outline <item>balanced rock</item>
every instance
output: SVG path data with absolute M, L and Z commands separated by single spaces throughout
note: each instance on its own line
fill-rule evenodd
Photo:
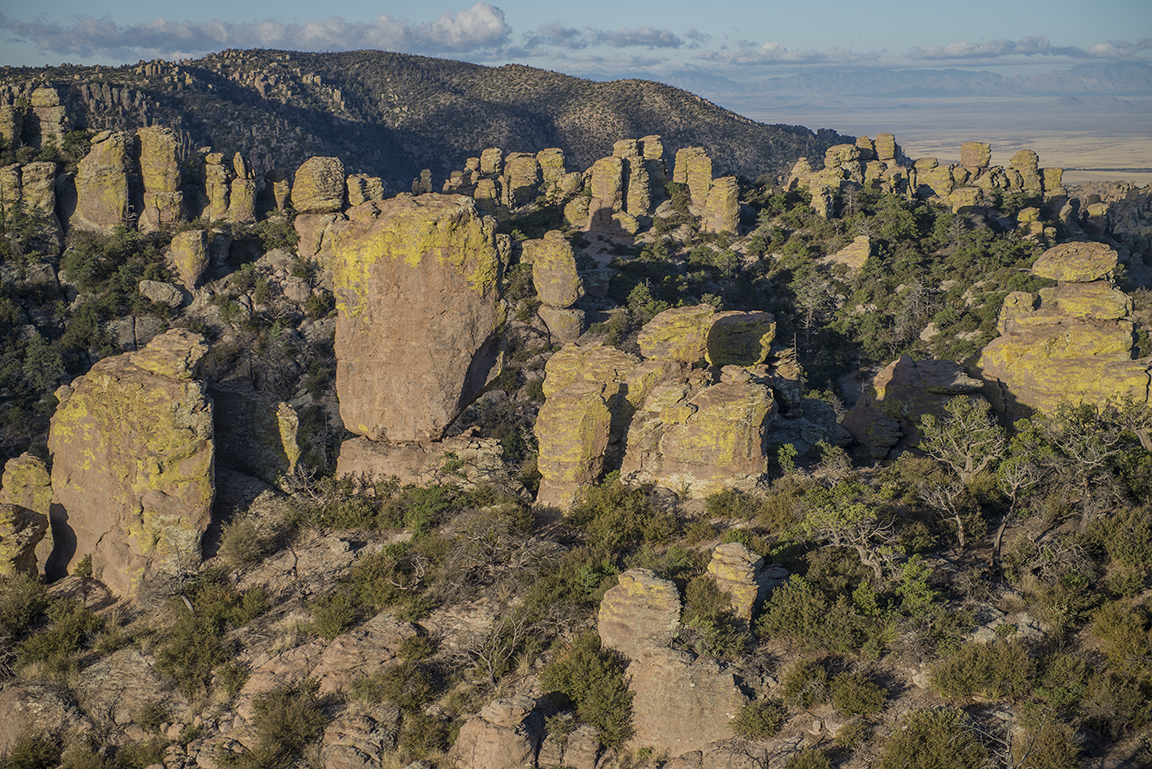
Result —
M 535 765 L 535 758 L 542 736 L 543 718 L 535 712 L 535 701 L 529 697 L 519 695 L 493 701 L 482 708 L 479 714 L 464 723 L 448 755 L 458 769 L 518 769 Z
M 343 164 L 337 157 L 312 157 L 307 160 L 297 169 L 291 191 L 291 199 L 293 207 L 298 213 L 311 214 L 321 214 L 339 212 L 343 207 L 345 195 L 345 172 Z
M 210 263 L 209 244 L 209 233 L 205 230 L 196 229 L 178 233 L 171 241 L 169 260 L 182 285 L 190 291 L 196 287 Z
M 506 158 L 504 166 L 504 189 L 506 197 L 505 204 L 511 208 L 533 201 L 537 197 L 540 180 L 540 166 L 535 156 L 530 154 L 512 153 Z
M 618 584 L 605 593 L 598 614 L 598 633 L 604 645 L 621 653 L 630 659 L 638 659 L 646 652 L 666 646 L 678 631 L 681 611 L 681 599 L 675 583 L 658 577 L 649 569 L 630 569 L 619 576 Z
M 582 334 L 584 326 L 585 314 L 583 310 L 567 308 L 559 308 L 544 304 L 540 306 L 537 311 L 538 315 L 544 322 L 550 334 L 555 341 L 561 344 L 565 344 L 576 341 Z
M 734 614 L 746 620 L 751 620 L 754 607 L 763 594 L 758 579 L 764 560 L 741 543 L 735 542 L 721 544 L 715 548 L 707 569 L 715 580 L 718 587 L 729 596 Z
M 210 221 L 217 221 L 226 219 L 228 215 L 231 190 L 231 182 L 234 177 L 234 172 L 231 164 L 226 162 L 223 153 L 215 152 L 209 152 L 203 157 L 204 167 L 204 189 L 208 204 L 204 214 Z
M 707 304 L 669 309 L 658 314 L 640 330 L 638 340 L 642 356 L 647 359 L 677 361 L 691 365 L 704 358 L 707 351 L 708 334 L 712 326 L 715 308 Z
M 537 296 L 544 304 L 559 308 L 569 307 L 584 295 L 583 285 L 577 270 L 572 246 L 562 232 L 554 230 L 548 232 L 543 239 L 524 242 L 523 247 L 533 268 L 533 281 Z
M 944 360 L 930 360 L 917 361 L 906 354 L 879 371 L 862 396 L 845 416 L 842 425 L 875 458 L 884 459 L 893 447 L 914 448 L 919 442 L 918 423 L 925 413 L 943 417 L 945 404 L 953 397 L 980 393 L 984 383 L 969 376 L 955 362 Z
M 57 393 L 61 402 L 52 418 L 48 446 L 53 455 L 51 523 L 57 539 L 49 576 L 63 575 L 74 562 L 91 555 L 93 575 L 121 596 L 133 595 L 148 576 L 190 568 L 199 561 L 201 537 L 209 522 L 214 493 L 214 453 L 212 407 L 195 375 L 198 362 L 208 349 L 202 336 L 180 328 L 155 338 L 144 350 L 100 360 L 88 373 Z
M 396 442 L 438 440 L 463 409 L 474 401 L 500 369 L 497 330 L 501 319 L 498 286 L 502 263 L 495 242 L 495 220 L 479 217 L 471 200 L 465 196 L 431 194 L 364 203 L 348 212 L 349 219 L 331 225 L 334 279 L 338 310 L 335 343 L 337 359 L 336 386 L 345 428 L 371 439 Z
M 23 574 L 34 577 L 38 575 L 36 548 L 44 537 L 48 527 L 48 518 L 43 514 L 19 505 L 8 503 L 0 503 L 0 577 L 10 577 L 16 574 Z
M 46 522 L 49 516 L 52 498 L 51 478 L 45 463 L 40 459 L 28 453 L 10 459 L 5 465 L 0 490 L 0 502 L 16 505 L 29 509 L 44 516 Z M 35 549 L 35 562 L 42 573 L 52 551 L 54 543 L 51 527 L 47 527 L 40 542 Z
M 79 163 L 75 179 L 77 200 L 75 211 L 69 221 L 70 226 L 85 230 L 109 232 L 115 227 L 125 223 L 129 204 L 129 176 L 132 170 L 131 156 L 132 136 L 122 132 L 103 132 L 94 139 L 89 152 Z
M 686 147 L 677 151 L 675 162 L 673 182 L 687 185 L 692 206 L 702 210 L 706 205 L 712 182 L 713 165 L 710 158 L 703 147 Z
M 733 365 L 746 367 L 761 364 L 767 359 L 776 331 L 776 323 L 772 313 L 760 312 L 725 311 L 715 314 L 706 339 L 706 359 L 713 366 Z
M 1116 268 L 1119 260 L 1117 252 L 1106 244 L 1094 242 L 1071 242 L 1060 244 L 1044 252 L 1032 265 L 1032 273 L 1038 277 L 1073 283 L 1087 283 L 1105 278 Z
M 371 177 L 366 174 L 355 174 L 349 176 L 346 181 L 349 206 L 353 207 L 372 200 L 383 200 L 385 196 L 385 183 L 378 177 Z

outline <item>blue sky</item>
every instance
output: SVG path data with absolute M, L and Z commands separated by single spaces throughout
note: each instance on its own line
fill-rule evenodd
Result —
M 0 15 L 0 64 L 20 65 L 133 63 L 140 59 L 197 57 L 226 48 L 276 48 L 317 51 L 379 48 L 495 65 L 513 62 L 592 77 L 645 76 L 658 79 L 687 71 L 750 82 L 816 68 L 877 67 L 916 68 L 956 67 L 1031 74 L 1090 61 L 1133 59 L 1152 62 L 1152 3 L 1147 0 L 974 0 L 945 4 L 892 0 L 866 3 L 830 0 L 814 3 L 772 0 L 697 0 L 692 3 L 639 4 L 600 0 L 558 4 L 527 0 L 398 2 L 316 4 L 299 0 L 248 2 L 154 0 L 144 3 L 93 3 L 88 0 L 40 0 L 21 9 L 6 3 Z

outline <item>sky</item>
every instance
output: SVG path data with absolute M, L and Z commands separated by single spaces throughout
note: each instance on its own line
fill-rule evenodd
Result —
M 319 4 L 302 0 L 228 2 L 224 0 L 124 2 L 80 0 L 40 0 L 20 6 L 6 0 L 0 4 L 0 65 L 123 64 L 140 60 L 193 58 L 228 48 L 270 48 L 306 51 L 332 51 L 374 48 L 496 65 L 513 62 L 596 79 L 636 76 L 659 80 L 679 75 L 718 76 L 745 83 L 819 69 L 870 68 L 959 68 L 1030 74 L 1091 62 L 1125 60 L 1152 62 L 1152 1 L 1137 0 L 970 0 L 948 4 L 906 0 L 826 0 L 810 3 L 795 0 L 701 0 L 655 4 L 597 0 L 558 4 L 531 0 L 392 2 Z

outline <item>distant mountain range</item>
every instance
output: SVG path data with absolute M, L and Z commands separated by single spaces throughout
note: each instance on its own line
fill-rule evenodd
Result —
M 712 96 L 754 95 L 773 96 L 903 96 L 907 97 L 948 96 L 1092 95 L 1107 94 L 1117 96 L 1152 96 L 1152 65 L 1131 61 L 1096 64 L 1084 64 L 1065 70 L 1055 70 L 1032 76 L 1003 76 L 989 71 L 943 70 L 885 70 L 881 69 L 823 70 L 750 83 L 743 83 L 705 73 L 690 71 L 678 73 L 662 79 L 677 87 Z
M 177 63 L 159 61 L 121 67 L 0 68 L 0 100 L 29 94 L 36 83 L 56 86 L 74 123 L 92 128 L 133 128 L 146 124 L 171 125 L 182 132 L 191 147 L 209 145 L 228 154 L 240 150 L 261 171 L 276 167 L 293 168 L 309 156 L 340 156 L 348 171 L 383 176 L 393 190 L 405 190 L 424 167 L 440 180 L 486 148 L 531 152 L 555 146 L 565 150 L 569 170 L 584 170 L 598 158 L 610 154 L 615 140 L 661 134 L 668 158 L 683 146 L 705 146 L 714 161 L 717 174 L 784 174 L 801 155 L 822 157 L 827 146 L 854 139 L 827 129 L 816 133 L 801 126 L 759 124 L 676 87 L 643 80 L 596 82 L 514 64 L 495 68 L 454 61 L 376 51 L 321 54 L 257 50 L 224 52 Z

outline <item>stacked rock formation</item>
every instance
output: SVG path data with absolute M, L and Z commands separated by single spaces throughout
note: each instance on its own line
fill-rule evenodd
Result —
M 919 440 L 918 424 L 926 413 L 942 418 L 946 403 L 955 396 L 977 394 L 983 389 L 984 383 L 967 375 L 957 363 L 945 360 L 916 361 L 906 354 L 877 373 L 861 397 L 846 414 L 842 424 L 874 459 L 885 459 L 895 447 L 901 449 L 915 447 Z
M 554 203 L 574 194 L 579 190 L 582 179 L 580 173 L 570 173 L 566 170 L 564 152 L 558 148 L 546 148 L 534 154 L 514 152 L 507 155 L 500 148 L 490 148 L 483 151 L 480 157 L 467 158 L 464 170 L 453 171 L 443 185 L 442 190 L 445 194 L 454 193 L 470 195 L 476 200 L 477 207 L 486 213 L 503 217 L 509 209 L 535 203 L 541 196 Z
M 0 577 L 10 577 L 16 574 L 22 574 L 34 577 L 38 575 L 36 549 L 48 528 L 48 520 L 45 515 L 17 504 L 0 502 Z
M 813 208 L 824 218 L 834 216 L 841 192 L 849 185 L 863 186 L 891 193 L 932 199 L 950 206 L 954 212 L 962 212 L 984 204 L 990 191 L 1026 193 L 1047 199 L 1067 194 L 1062 185 L 1062 169 L 1039 169 L 1037 154 L 1030 150 L 1021 150 L 1014 154 L 1007 168 L 991 166 L 991 144 L 973 141 L 962 143 L 960 164 L 942 166 L 935 157 L 920 158 L 909 166 L 903 164 L 901 152 L 892 134 L 879 134 L 874 142 L 862 136 L 855 145 L 837 145 L 827 150 L 823 170 L 814 170 L 807 158 L 802 158 L 794 165 L 786 189 L 802 188 L 811 191 Z
M 1152 364 L 1150 359 L 1133 360 L 1134 336 L 1131 299 L 1112 284 L 1110 277 L 1118 262 L 1117 252 L 1102 243 L 1064 243 L 1044 252 L 1032 266 L 1033 275 L 1058 281 L 1055 287 L 1041 289 L 1038 295 L 1015 291 L 1005 298 L 999 321 L 1000 336 L 984 348 L 976 365 L 984 378 L 993 385 L 987 394 L 993 403 L 1014 416 L 1033 409 L 1050 414 L 1061 402 L 1102 404 L 1112 397 L 1131 397 L 1138 403 L 1148 403 Z
M 77 199 L 76 209 L 69 221 L 69 225 L 80 229 L 108 232 L 115 227 L 126 223 L 129 217 L 129 194 L 130 178 L 135 176 L 131 158 L 132 136 L 126 133 L 104 131 L 93 138 L 90 152 L 80 161 L 75 179 Z
M 53 549 L 53 538 L 51 528 L 47 525 L 52 499 L 51 479 L 47 468 L 43 461 L 29 454 L 25 453 L 8 461 L 5 465 L 2 480 L 0 484 L 0 502 L 22 507 L 44 516 L 45 529 L 39 542 L 35 547 L 34 556 L 37 567 L 41 574 Z
M 180 167 L 179 140 L 170 128 L 152 127 L 138 130 L 140 179 L 143 189 L 143 208 L 140 214 L 139 227 L 142 231 L 154 231 L 183 220 L 185 216 Z
M 46 235 L 58 239 L 61 232 L 61 227 L 56 211 L 57 202 L 55 188 L 56 167 L 53 162 L 34 162 L 23 165 L 15 164 L 0 169 L 0 203 L 7 212 L 18 204 L 24 213 L 46 223 Z
M 620 468 L 622 478 L 634 482 L 650 482 L 700 498 L 722 488 L 753 489 L 767 470 L 769 447 L 773 442 L 791 442 L 804 451 L 820 440 L 845 444 L 833 417 L 811 419 L 796 387 L 798 373 L 787 350 L 769 362 L 776 324 L 769 312 L 716 312 L 709 304 L 664 311 L 643 328 L 639 337 L 642 359 L 610 347 L 569 345 L 548 360 L 544 385 L 545 401 L 535 426 L 540 448 L 538 467 L 542 476 L 538 504 L 567 508 L 582 486 L 593 483 L 605 469 Z M 790 406 L 789 419 L 777 419 L 777 395 Z M 698 363 L 710 364 L 708 369 L 693 368 Z M 808 435 L 807 443 L 796 434 Z
M 545 323 L 554 339 L 562 343 L 574 342 L 580 335 L 583 327 L 584 311 L 569 308 L 584 295 L 583 283 L 577 271 L 573 249 L 561 231 L 549 231 L 543 239 L 524 242 L 523 247 L 523 261 L 532 265 L 534 286 L 541 305 L 538 309 L 539 316 Z
M 579 223 L 589 230 L 635 234 L 645 219 L 651 215 L 654 206 L 666 198 L 667 173 L 660 136 L 651 135 L 640 139 L 624 139 L 615 143 L 612 155 L 596 161 L 587 173 L 591 197 L 586 201 L 579 199 L 573 202 L 566 211 L 566 218 L 574 224 Z M 579 221 L 582 215 L 586 215 L 586 222 Z M 587 202 L 587 211 L 581 207 Z
M 678 630 L 681 607 L 680 597 L 675 585 L 645 569 L 634 569 L 620 575 L 619 583 L 605 594 L 598 614 L 598 630 L 603 644 L 622 653 L 628 660 L 629 687 L 633 693 L 633 743 L 637 745 L 659 745 L 667 748 L 671 757 L 701 749 L 710 743 L 732 737 L 730 722 L 747 700 L 738 687 L 731 671 L 713 661 L 695 658 L 690 654 L 668 648 L 667 644 Z
M 336 387 L 345 428 L 367 439 L 349 441 L 342 450 L 338 473 L 371 464 L 374 476 L 390 474 L 389 463 L 404 443 L 437 444 L 456 417 L 481 394 L 500 369 L 497 331 L 502 320 L 498 283 L 504 261 L 496 244 L 494 219 L 479 216 L 471 199 L 458 195 L 429 194 L 412 197 L 404 195 L 382 202 L 368 202 L 349 211 L 347 220 L 336 222 L 331 229 L 334 283 L 338 311 L 335 342 L 337 360 Z
M 732 610 L 737 617 L 750 622 L 754 612 L 771 590 L 787 581 L 789 572 L 780 565 L 765 566 L 763 558 L 754 553 L 741 543 L 725 543 L 716 546 L 707 569 L 719 588 L 729 596 Z
M 49 577 L 63 576 L 75 562 L 91 556 L 92 574 L 119 596 L 133 596 L 144 579 L 174 573 L 199 562 L 201 536 L 208 526 L 214 494 L 214 452 L 212 406 L 196 376 L 198 362 L 208 349 L 202 336 L 179 328 L 156 338 L 143 350 L 100 360 L 87 374 L 56 393 L 61 403 L 52 419 L 48 444 L 53 457 L 51 522 L 56 543 L 48 568 Z
M 738 201 L 739 189 L 736 177 L 713 178 L 713 163 L 702 147 L 687 147 L 679 150 L 676 155 L 673 181 L 688 186 L 691 209 L 701 217 L 702 228 L 707 232 L 735 233 L 738 225 L 739 205 Z
M 535 710 L 536 703 L 532 698 L 521 695 L 496 700 L 486 705 L 477 716 L 470 719 L 462 726 L 449 754 L 454 766 L 464 769 L 517 769 L 528 766 L 534 766 L 543 731 L 543 717 Z

